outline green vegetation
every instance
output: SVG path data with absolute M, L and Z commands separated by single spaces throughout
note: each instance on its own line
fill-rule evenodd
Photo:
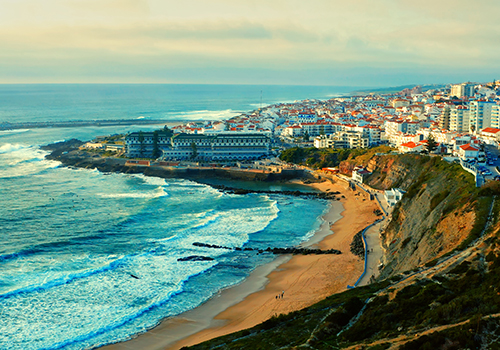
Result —
M 194 141 L 193 143 L 192 141 L 191 146 L 192 150 L 191 159 L 195 159 L 198 155 L 197 147 Z
M 143 157 L 144 155 L 145 150 L 145 146 L 144 142 L 145 140 L 144 135 L 142 131 L 139 132 L 138 140 L 140 144 L 140 156 Z
M 153 153 L 152 155 L 154 159 L 155 159 L 161 156 L 161 151 L 159 148 L 159 143 L 158 145 L 159 139 L 159 134 L 158 130 L 157 130 L 153 132 Z
M 334 167 L 339 166 L 340 162 L 362 156 L 364 156 L 368 159 L 377 153 L 385 153 L 393 150 L 389 147 L 383 146 L 367 149 L 318 149 L 314 147 L 308 148 L 304 148 L 296 147 L 285 150 L 280 154 L 280 159 L 286 162 L 301 165 L 308 166 L 315 169 L 320 169 L 326 167 Z
M 425 146 L 425 153 L 429 154 L 436 150 L 438 146 L 438 143 L 437 143 L 431 133 L 428 138 L 427 143 Z
M 431 199 L 430 208 L 431 211 L 435 209 L 450 193 L 450 192 L 448 189 L 437 194 Z

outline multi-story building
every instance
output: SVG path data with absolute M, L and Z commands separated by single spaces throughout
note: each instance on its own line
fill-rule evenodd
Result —
M 339 123 L 331 122 L 327 122 L 317 121 L 319 122 L 303 123 L 300 124 L 302 131 L 304 134 L 307 132 L 309 136 L 313 137 L 326 134 L 331 134 L 342 130 L 344 126 Z
M 451 106 L 449 116 L 449 130 L 459 132 L 469 132 L 469 121 L 470 117 L 469 112 L 469 108 L 466 106 L 461 105 L 457 106 Z
M 470 102 L 470 126 L 474 131 L 479 132 L 479 130 L 492 126 L 492 109 L 495 104 L 494 102 L 483 100 L 476 100 Z
M 439 127 L 440 129 L 449 130 L 450 124 L 450 106 L 447 105 L 442 109 L 441 114 L 439 118 Z
M 385 124 L 385 132 L 386 138 L 390 138 L 390 135 L 396 134 L 402 132 L 400 133 L 405 133 L 414 134 L 418 128 L 420 122 L 416 121 L 411 121 L 397 120 L 395 121 L 386 121 Z
M 500 128 L 500 104 L 495 104 L 492 106 L 491 117 L 491 127 L 496 128 Z
M 158 152 L 160 155 L 162 151 L 170 147 L 172 133 L 169 129 L 155 132 L 142 132 L 142 131 L 130 133 L 125 139 L 125 152 L 128 157 L 139 158 L 152 158 L 155 148 L 158 148 Z
M 182 133 L 173 135 L 170 131 L 161 131 L 156 133 L 150 132 L 136 132 L 129 134 L 126 138 L 126 156 L 136 158 L 152 158 L 156 147 L 158 150 L 158 155 L 167 160 L 171 159 L 180 160 L 194 159 L 213 160 L 243 160 L 256 159 L 270 155 L 270 149 L 271 139 L 263 133 L 221 133 L 213 135 L 197 134 L 190 134 Z
M 247 160 L 256 159 L 268 156 L 270 152 L 271 139 L 263 133 L 221 133 L 214 135 L 203 135 L 179 134 L 172 137 L 171 147 L 163 152 L 162 159 L 177 160 L 197 159 L 210 160 Z
M 334 134 L 328 135 L 322 135 L 315 138 L 314 143 L 315 148 L 365 148 L 369 147 L 370 143 L 370 139 L 362 133 L 354 131 L 341 131 Z
M 211 157 L 212 160 L 221 160 L 225 159 L 244 160 L 255 159 L 265 157 L 270 154 L 270 149 L 271 139 L 263 133 L 239 133 L 237 134 L 220 134 L 215 136 L 211 141 L 212 152 Z
M 452 85 L 451 90 L 450 96 L 454 96 L 460 98 L 465 97 L 469 97 L 474 95 L 474 86 L 473 84 L 465 83 L 461 83 L 463 84 Z
M 405 99 L 400 98 L 396 98 L 391 101 L 391 103 L 392 107 L 396 108 L 400 107 L 409 106 L 411 102 Z

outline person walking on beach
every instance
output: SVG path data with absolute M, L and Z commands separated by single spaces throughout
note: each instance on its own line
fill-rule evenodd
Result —
M 282 291 L 281 296 L 282 299 L 284 296 L 284 291 Z

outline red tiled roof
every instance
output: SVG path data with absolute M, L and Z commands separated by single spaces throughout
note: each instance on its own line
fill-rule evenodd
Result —
M 482 132 L 491 133 L 497 134 L 496 133 L 500 132 L 500 129 L 488 127 L 488 128 L 483 129 Z
M 416 142 L 409 141 L 411 142 L 409 142 L 402 144 L 401 143 L 401 147 L 414 148 L 420 146 L 414 143 Z
M 465 151 L 477 151 L 480 150 L 474 147 L 469 144 L 465 144 L 465 145 L 460 146 L 461 149 Z

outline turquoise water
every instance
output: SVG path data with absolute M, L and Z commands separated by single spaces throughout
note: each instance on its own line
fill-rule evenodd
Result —
M 153 327 L 163 318 L 181 313 L 199 305 L 223 288 L 239 283 L 256 267 L 275 258 L 271 255 L 194 247 L 191 243 L 198 242 L 235 247 L 289 247 L 308 239 L 321 223 L 320 217 L 327 207 L 327 202 L 317 200 L 253 194 L 241 196 L 220 193 L 209 186 L 186 180 L 152 178 L 141 175 L 107 174 L 92 170 L 62 167 L 58 162 L 46 160 L 40 145 L 74 137 L 86 140 L 98 135 L 134 130 L 133 126 L 116 128 L 80 128 L 20 130 L 0 132 L 0 296 L 0 349 L 87 349 L 122 340 Z M 66 105 L 51 105 L 34 116 L 28 113 L 35 104 L 23 105 L 21 96 L 1 113 L 20 114 L 18 119 L 35 120 L 59 113 L 57 118 L 95 118 L 91 111 L 100 110 L 106 119 L 111 119 L 105 112 L 122 110 L 128 107 L 113 105 L 125 97 L 115 90 L 114 103 L 96 93 L 96 105 L 101 98 L 107 101 L 99 106 L 91 105 L 86 112 L 82 100 L 76 113 L 69 114 L 73 107 Z M 35 92 L 39 87 L 28 86 L 26 91 L 19 87 L 21 95 L 40 101 L 46 93 Z M 192 255 L 211 257 L 213 261 L 180 262 L 176 259 Z M 62 101 L 66 91 L 51 90 L 53 101 Z M 158 104 L 148 108 L 165 114 Z M 0 91 L 1 99 L 6 100 L 4 86 Z M 225 99 L 232 100 L 232 90 Z M 247 107 L 235 104 L 235 109 Z

